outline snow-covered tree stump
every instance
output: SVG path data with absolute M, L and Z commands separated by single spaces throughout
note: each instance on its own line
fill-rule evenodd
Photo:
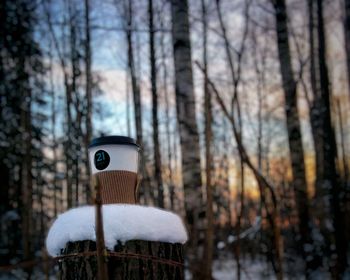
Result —
M 102 206 L 104 236 L 106 251 L 105 258 L 109 279 L 184 279 L 183 260 L 183 245 L 187 240 L 187 234 L 181 219 L 175 214 L 158 208 L 123 204 L 111 204 Z M 75 279 L 98 279 L 98 273 L 95 225 L 95 206 L 86 206 L 72 209 L 59 216 L 50 229 L 46 242 L 48 252 L 59 259 L 60 279 L 70 280 Z

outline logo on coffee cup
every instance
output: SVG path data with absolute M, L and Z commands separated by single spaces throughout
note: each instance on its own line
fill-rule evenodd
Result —
M 110 157 L 108 153 L 106 151 L 102 150 L 99 150 L 95 153 L 94 158 L 94 162 L 96 169 L 101 170 L 103 170 L 108 167 L 108 166 L 110 162 Z

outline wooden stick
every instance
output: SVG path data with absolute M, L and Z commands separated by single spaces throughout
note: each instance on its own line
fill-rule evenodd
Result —
M 108 274 L 106 260 L 107 253 L 106 251 L 104 237 L 103 223 L 102 208 L 101 192 L 100 187 L 100 183 L 98 177 L 94 175 L 92 178 L 93 178 L 93 184 L 95 188 L 96 192 L 95 202 L 96 208 L 95 206 L 96 212 L 96 220 L 95 224 L 96 228 L 96 237 L 97 257 L 98 275 L 98 279 L 103 280 L 108 280 Z

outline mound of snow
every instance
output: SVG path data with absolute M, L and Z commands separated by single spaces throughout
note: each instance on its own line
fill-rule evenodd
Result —
M 105 240 L 105 244 L 108 249 L 112 250 L 118 241 L 124 242 L 130 240 L 137 240 L 156 241 L 172 243 L 180 243 L 184 244 L 187 240 L 187 233 L 180 217 L 173 213 L 158 208 L 126 204 L 111 204 L 102 206 L 103 214 L 103 223 Z M 85 206 L 72 209 L 58 216 L 49 231 L 46 241 L 47 252 L 52 256 L 56 256 L 60 254 L 61 249 L 65 247 L 68 242 L 87 240 L 96 241 L 95 230 L 95 206 Z

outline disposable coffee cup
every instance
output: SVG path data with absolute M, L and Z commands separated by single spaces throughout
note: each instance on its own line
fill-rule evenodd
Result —
M 93 139 L 89 147 L 89 158 L 91 173 L 93 176 L 97 176 L 99 180 L 102 204 L 109 204 L 120 203 L 135 204 L 137 201 L 137 185 L 139 158 L 139 147 L 134 139 L 124 136 L 105 136 Z

